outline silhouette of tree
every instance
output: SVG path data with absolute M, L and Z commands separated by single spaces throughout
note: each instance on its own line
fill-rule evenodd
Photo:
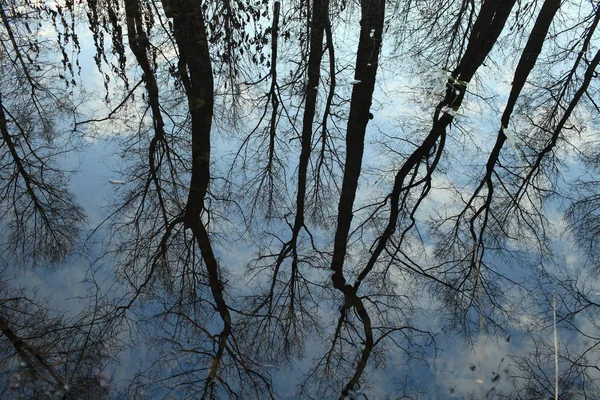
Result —
M 110 398 L 112 386 L 110 366 L 112 353 L 120 347 L 112 330 L 109 330 L 103 320 L 106 310 L 99 306 L 97 292 L 92 294 L 87 305 L 77 314 L 56 311 L 49 299 L 40 299 L 24 290 L 11 288 L 4 278 L 1 284 L 2 294 L 0 301 L 0 330 L 3 339 L 0 346 L 2 361 L 0 392 L 3 398 L 52 399 L 101 399 Z M 8 275 L 6 267 L 2 274 L 2 279 Z
M 76 240 L 79 227 L 84 218 L 83 211 L 76 203 L 67 187 L 69 175 L 56 163 L 56 157 L 66 152 L 72 145 L 64 134 L 60 119 L 72 119 L 75 112 L 75 99 L 67 94 L 76 81 L 68 78 L 75 75 L 75 69 L 67 53 L 69 44 L 77 51 L 79 43 L 63 13 L 49 7 L 4 2 L 0 7 L 3 34 L 1 59 L 2 77 L 0 84 L 0 132 L 2 139 L 1 157 L 2 161 L 0 192 L 3 200 L 1 213 L 3 225 L 4 249 L 19 258 L 22 262 L 35 264 L 60 261 L 66 256 Z M 40 35 L 42 27 L 37 24 L 45 13 L 52 17 L 47 23 L 53 25 L 58 31 L 59 39 L 58 46 Z M 50 62 L 44 59 L 57 48 L 62 51 L 62 59 Z
M 79 148 L 79 140 L 71 134 L 70 124 L 79 114 L 80 93 L 76 84 L 80 66 L 76 55 L 81 49 L 69 7 L 29 1 L 5 1 L 0 4 L 0 136 L 0 176 L 2 257 L 0 271 L 0 349 L 2 360 L 0 396 L 4 398 L 44 399 L 49 398 L 76 399 L 97 399 L 108 398 L 111 386 L 108 365 L 112 363 L 109 350 L 115 332 L 101 322 L 104 312 L 98 297 L 93 296 L 80 313 L 60 310 L 48 299 L 39 297 L 19 276 L 20 271 L 61 265 L 79 244 L 80 232 L 86 217 L 69 188 L 70 171 L 63 168 L 64 155 Z

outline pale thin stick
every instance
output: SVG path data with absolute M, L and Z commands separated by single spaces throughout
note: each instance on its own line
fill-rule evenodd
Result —
M 477 243 L 474 240 L 473 250 L 473 254 L 475 258 L 476 273 L 477 281 L 476 283 L 478 291 L 479 320 L 479 343 L 481 355 L 481 377 L 482 399 L 485 400 L 486 398 L 485 383 L 485 345 L 483 342 L 484 322 L 483 311 L 483 301 L 482 297 L 483 295 L 480 262 Z
M 556 294 L 554 290 L 553 295 L 553 314 L 554 342 L 555 364 L 555 400 L 559 400 L 558 381 L 558 343 L 557 337 L 556 314 Z

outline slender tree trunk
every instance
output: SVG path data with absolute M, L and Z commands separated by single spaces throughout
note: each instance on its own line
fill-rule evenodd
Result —
M 493 177 L 494 170 L 500 156 L 500 152 L 507 139 L 505 132 L 508 127 L 512 113 L 527 79 L 537 60 L 554 17 L 560 6 L 560 0 L 546 0 L 537 18 L 526 45 L 522 52 L 514 74 L 510 95 L 501 118 L 501 127 L 498 133 L 496 141 L 486 164 L 486 173 L 467 204 L 465 209 L 470 207 L 483 187 L 487 188 L 484 202 L 470 220 L 470 228 L 473 241 L 479 243 L 476 247 L 483 250 L 483 233 L 487 224 L 488 215 L 494 192 Z M 479 231 L 479 240 L 475 231 L 475 221 L 483 212 L 483 222 Z M 473 252 L 473 263 L 477 257 L 481 257 L 483 253 Z
M 364 279 L 372 269 L 395 231 L 398 217 L 401 193 L 406 190 L 405 183 L 411 172 L 415 174 L 420 165 L 430 154 L 435 153 L 435 157 L 427 172 L 426 185 L 439 161 L 444 147 L 447 128 L 454 119 L 452 112 L 458 110 L 464 98 L 467 84 L 482 64 L 496 42 L 514 5 L 516 0 L 485 1 L 482 7 L 473 27 L 465 53 L 458 65 L 446 82 L 446 91 L 444 99 L 439 103 L 434 112 L 431 131 L 420 146 L 408 157 L 396 175 L 390 199 L 391 207 L 389 220 L 365 268 L 360 273 L 354 286 L 356 291 Z M 429 189 L 425 189 L 424 196 Z
M 301 151 L 299 159 L 298 174 L 298 187 L 296 203 L 296 214 L 294 226 L 294 236 L 297 237 L 298 233 L 304 224 L 307 175 L 312 143 L 313 125 L 316 109 L 316 104 L 318 88 L 320 81 L 320 72 L 323 54 L 323 41 L 329 4 L 328 0 L 315 0 L 313 3 L 310 36 L 310 50 L 308 62 L 308 81 L 306 89 L 306 98 L 303 119 L 301 142 Z
M 359 361 L 351 378 L 343 388 L 340 399 L 346 398 L 357 385 L 365 369 L 373 347 L 373 334 L 370 318 L 361 300 L 351 286 L 346 284 L 346 280 L 343 273 L 343 267 L 350 228 L 353 216 L 353 207 L 361 170 L 365 135 L 371 107 L 383 31 L 385 0 L 362 0 L 361 5 L 361 25 L 354 78 L 356 82 L 353 87 L 350 106 L 350 110 L 346 138 L 346 157 L 342 187 L 338 211 L 338 217 L 337 228 L 334 241 L 334 249 L 331 266 L 333 287 L 344 293 L 344 302 L 340 318 L 345 319 L 345 310 L 354 307 L 363 325 L 364 339 L 364 347 Z
M 223 295 L 223 286 L 219 274 L 219 268 L 206 227 L 200 216 L 204 208 L 204 202 L 210 179 L 210 139 L 214 100 L 214 87 L 211 62 L 204 18 L 200 2 L 189 0 L 180 2 L 181 12 L 176 13 L 173 24 L 175 37 L 179 51 L 179 72 L 186 92 L 191 120 L 192 152 L 192 167 L 189 194 L 185 211 L 185 225 L 192 230 L 207 269 L 210 289 L 223 325 L 222 331 L 219 335 L 218 346 L 205 384 L 204 395 L 208 393 L 214 383 L 226 349 L 228 339 L 231 333 L 231 317 Z
M 353 217 L 353 207 L 361 170 L 365 136 L 375 83 L 384 19 L 385 0 L 364 0 L 361 4 L 361 26 L 354 78 L 358 83 L 353 86 L 346 137 L 346 157 L 338 214 L 337 228 L 334 241 L 334 249 L 331 267 L 333 272 L 332 281 L 335 288 L 346 293 L 346 281 L 343 275 L 343 267 L 350 228 Z

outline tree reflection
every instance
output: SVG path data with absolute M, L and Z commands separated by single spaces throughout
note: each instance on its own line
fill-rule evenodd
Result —
M 89 302 L 72 316 L 35 301 L 5 279 L 0 320 L 5 355 L 27 378 L 27 389 L 16 389 L 8 377 L 5 392 L 43 399 L 49 386 L 61 398 L 279 398 L 286 392 L 297 398 L 427 398 L 428 394 L 462 398 L 594 397 L 597 376 L 592 352 L 598 341 L 584 326 L 597 323 L 596 303 L 571 270 L 559 271 L 556 232 L 571 224 L 576 242 L 595 260 L 596 181 L 592 178 L 573 186 L 562 178 L 569 165 L 598 167 L 594 142 L 582 134 L 597 127 L 597 70 L 600 54 L 594 46 L 600 14 L 597 2 L 523 1 L 336 1 L 264 2 L 175 0 L 84 0 L 46 3 L 9 1 L 2 4 L 0 129 L 4 160 L 0 166 L 4 249 L 12 272 L 18 260 L 38 266 L 70 259 L 86 217 L 67 186 L 69 173 L 53 160 L 76 134 L 112 137 L 122 151 L 122 184 L 100 224 L 84 242 L 102 244 L 87 253 L 95 261 L 88 272 Z M 89 29 L 95 53 L 93 59 L 104 86 L 105 114 L 86 109 L 87 100 L 77 104 L 81 42 L 77 29 Z M 440 378 L 435 365 L 456 335 L 482 359 L 465 363 L 460 379 L 449 385 Z M 117 346 L 115 361 L 123 348 L 142 350 L 147 356 L 113 386 L 100 384 L 97 371 L 111 368 L 107 346 Z M 525 354 L 506 354 L 501 362 L 485 360 L 485 347 L 509 334 L 517 330 L 530 346 Z M 582 348 L 543 336 L 559 329 L 585 343 Z M 557 387 L 554 362 L 560 365 Z M 394 106 L 410 111 L 392 113 Z

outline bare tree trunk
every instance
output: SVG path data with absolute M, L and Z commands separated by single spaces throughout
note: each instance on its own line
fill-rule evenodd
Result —
M 361 300 L 351 286 L 346 284 L 343 268 L 350 228 L 353 216 L 353 207 L 358 185 L 358 181 L 361 171 L 365 137 L 375 83 L 383 30 L 385 6 L 385 0 L 362 0 L 361 5 L 361 28 L 356 60 L 355 72 L 346 137 L 346 158 L 340 200 L 338 208 L 337 230 L 335 234 L 333 255 L 331 266 L 333 287 L 344 294 L 344 303 L 341 310 L 340 320 L 346 318 L 346 310 L 354 308 L 362 322 L 365 337 L 363 350 L 359 361 L 352 377 L 343 389 L 339 399 L 344 399 L 358 384 L 370 356 L 373 346 L 373 334 L 370 318 Z
M 210 289 L 223 325 L 218 342 L 218 347 L 205 384 L 204 397 L 208 394 L 214 384 L 231 332 L 231 317 L 223 295 L 223 286 L 219 274 L 219 268 L 205 224 L 200 217 L 204 209 L 204 202 L 210 179 L 210 139 L 214 100 L 213 75 L 204 19 L 200 3 L 193 1 L 187 1 L 180 4 L 182 12 L 174 18 L 174 32 L 179 52 L 179 72 L 185 88 L 191 117 L 192 153 L 192 167 L 189 193 L 185 213 L 185 225 L 192 230 L 207 269 Z

